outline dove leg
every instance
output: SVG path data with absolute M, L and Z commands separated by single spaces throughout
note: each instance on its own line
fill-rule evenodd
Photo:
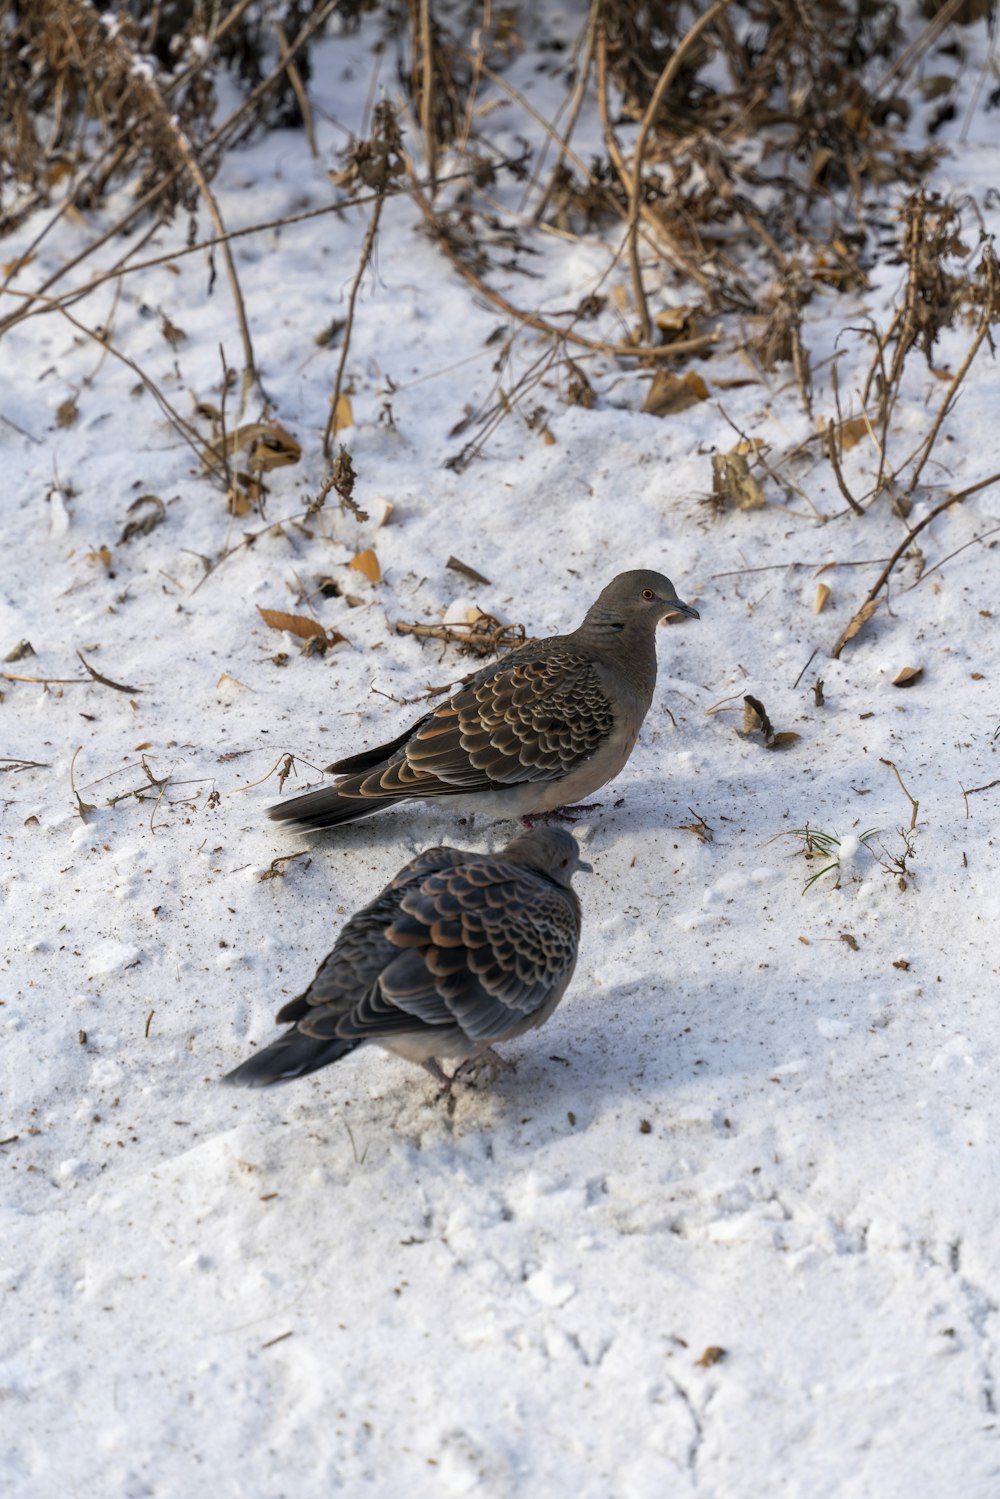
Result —
M 435 1058 L 431 1057 L 423 1061 L 421 1065 L 442 1085 L 442 1093 L 450 1093 L 454 1080 L 454 1076 L 449 1076 L 441 1067 Z

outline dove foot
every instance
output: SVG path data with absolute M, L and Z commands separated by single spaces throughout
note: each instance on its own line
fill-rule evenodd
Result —
M 488 1073 L 487 1081 L 493 1081 L 500 1072 L 516 1072 L 516 1064 L 503 1057 L 492 1048 L 489 1048 L 478 1056 L 463 1063 L 456 1069 L 452 1079 L 453 1083 L 458 1080 L 476 1085 L 481 1074 Z
M 520 819 L 522 825 L 530 830 L 540 820 L 551 820 L 573 824 L 581 815 L 603 807 L 603 802 L 594 802 L 566 805 L 546 812 L 523 815 Z
M 434 1058 L 424 1061 L 422 1065 L 441 1085 L 439 1097 L 447 1099 L 447 1109 L 449 1114 L 454 1112 L 456 1101 L 454 1090 L 456 1082 L 476 1086 L 480 1077 L 485 1073 L 487 1082 L 492 1082 L 499 1073 L 516 1071 L 516 1064 L 503 1057 L 490 1047 L 480 1054 L 460 1064 L 449 1077 Z

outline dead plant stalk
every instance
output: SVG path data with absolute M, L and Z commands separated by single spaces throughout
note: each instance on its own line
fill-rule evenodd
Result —
M 273 88 L 306 42 L 322 27 L 339 0 L 322 0 L 287 47 L 287 52 L 267 77 L 263 79 L 226 119 L 200 143 L 199 152 L 205 157 L 215 149 L 220 153 L 235 141 L 237 129 L 269 90 Z M 44 296 L 53 285 L 105 244 L 120 237 L 133 222 L 156 204 L 187 167 L 182 160 L 163 176 L 114 223 L 53 272 L 31 296 L 29 303 L 0 322 L 0 336 L 28 313 L 33 300 Z M 55 221 L 72 199 L 71 194 L 54 216 Z M 222 28 L 237 18 L 230 14 Z M 216 241 L 220 243 L 231 237 L 224 234 Z M 164 92 L 169 94 L 172 86 L 167 84 Z M 117 274 L 118 266 L 107 274 Z M 155 102 L 150 98 L 151 110 Z M 175 85 L 183 80 L 173 80 Z
M 620 345 L 588 338 L 569 327 L 561 328 L 538 315 L 516 307 L 501 294 L 487 285 L 471 266 L 467 264 L 440 233 L 437 216 L 421 190 L 411 157 L 404 153 L 404 158 L 411 181 L 413 196 L 432 229 L 436 231 L 437 240 L 457 271 L 489 302 L 507 316 L 548 336 L 616 358 L 638 359 L 657 362 L 704 351 L 718 342 L 718 332 L 660 345 Z
M 888 560 L 878 578 L 861 605 L 838 639 L 831 653 L 832 659 L 838 659 L 846 642 L 858 631 L 853 628 L 867 605 L 873 602 L 887 582 L 896 564 L 908 549 L 918 534 L 943 512 L 951 506 L 962 502 L 973 494 L 1000 481 L 1000 471 L 955 494 L 951 494 L 933 508 L 924 518 L 908 531 L 905 537 Z
M 330 409 L 324 434 L 323 447 L 324 456 L 329 462 L 332 457 L 332 443 L 335 432 L 344 375 L 352 335 L 358 292 L 373 251 L 386 195 L 383 190 L 376 198 L 349 295 L 346 322 L 343 330 L 340 355 L 333 393 L 330 399 Z
M 629 204 L 627 238 L 635 301 L 643 338 L 647 341 L 652 337 L 652 326 L 642 276 L 638 247 L 638 231 L 640 204 L 642 189 L 642 169 L 647 140 L 663 99 L 678 73 L 686 55 L 702 33 L 730 5 L 730 0 L 718 0 L 694 23 L 680 42 L 660 75 L 640 125 L 633 156 L 633 167 L 629 188 Z
M 602 0 L 591 0 L 586 28 L 583 52 L 570 105 L 568 119 L 559 143 L 558 153 L 546 187 L 533 214 L 534 221 L 539 222 L 543 216 L 556 186 L 562 164 L 570 150 L 570 141 L 586 96 L 587 85 L 593 62 Z
M 984 340 L 988 337 L 991 324 L 1000 309 L 998 302 L 998 263 L 992 250 L 988 245 L 983 251 L 984 287 L 982 312 L 976 334 L 964 360 L 951 381 L 931 429 L 919 452 L 917 463 L 909 481 L 910 493 L 915 490 L 924 467 L 930 456 L 944 420 L 962 383 Z
M 915 829 L 919 808 L 919 802 L 910 794 L 902 780 L 899 770 L 894 761 L 880 756 L 880 762 L 892 770 L 900 787 L 910 804 L 911 810 L 910 832 Z

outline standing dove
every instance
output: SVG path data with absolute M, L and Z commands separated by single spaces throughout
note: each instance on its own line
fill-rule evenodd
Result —
M 341 777 L 335 786 L 318 789 L 269 808 L 271 818 L 320 829 L 351 821 L 408 798 L 456 797 L 456 809 L 512 818 L 547 812 L 580 802 L 618 774 L 627 762 L 652 699 L 656 677 L 655 628 L 668 612 L 699 618 L 697 610 L 680 600 L 671 581 L 655 571 L 637 570 L 620 574 L 604 589 L 574 633 L 530 642 L 479 671 L 467 684 L 393 741 L 342 759 L 327 768 Z
M 520 834 L 496 855 L 481 855 L 441 846 L 426 850 L 405 866 L 373 901 L 350 918 L 308 988 L 279 1011 L 277 1021 L 293 1028 L 224 1077 L 229 1084 L 261 1086 L 300 1077 L 336 1061 L 372 1041 L 426 1068 L 448 1085 L 461 1073 L 474 1073 L 484 1064 L 505 1065 L 490 1047 L 543 1024 L 555 1010 L 574 972 L 580 932 L 580 905 L 570 881 L 577 870 L 591 871 L 580 858 L 576 839 L 565 829 L 541 827 Z M 455 1058 L 462 1064 L 450 1079 L 439 1065 L 438 1058 Z

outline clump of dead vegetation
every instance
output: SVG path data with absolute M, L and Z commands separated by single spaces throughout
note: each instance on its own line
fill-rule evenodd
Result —
M 0 334 L 28 318 L 58 314 L 136 372 L 237 515 L 265 511 L 267 471 L 303 456 L 298 440 L 278 423 L 261 385 L 229 231 L 211 186 L 221 160 L 253 130 L 299 125 L 304 149 L 317 153 L 309 88 L 315 42 L 369 24 L 378 63 L 365 126 L 331 174 L 335 202 L 279 221 L 282 225 L 357 205 L 368 218 L 343 320 L 327 334 L 339 347 L 323 447 L 328 473 L 303 514 L 307 524 L 332 496 L 359 521 L 350 454 L 334 440 L 352 424 L 350 362 L 356 303 L 392 198 L 406 194 L 417 207 L 426 231 L 477 300 L 498 312 L 493 390 L 455 423 L 452 469 L 472 463 L 502 423 L 513 418 L 550 443 L 549 401 L 594 406 L 596 373 L 615 367 L 647 383 L 643 410 L 667 418 L 710 396 L 711 358 L 737 350 L 763 381 L 784 370 L 816 428 L 815 441 L 790 454 L 769 454 L 748 435 L 714 462 L 713 503 L 756 509 L 778 486 L 816 506 L 798 475 L 802 463 L 826 463 L 849 510 L 860 517 L 885 494 L 903 520 L 964 377 L 997 320 L 997 261 L 987 243 L 974 266 L 958 207 L 922 190 L 955 81 L 937 87 L 922 148 L 902 135 L 916 103 L 915 71 L 954 20 L 975 18 L 956 0 L 926 5 L 924 29 L 905 37 L 896 4 L 837 0 L 714 0 L 710 3 L 591 0 L 572 37 L 564 19 L 529 6 L 435 0 L 294 0 L 279 8 L 260 0 L 40 0 L 14 5 L 0 36 L 0 234 L 46 206 L 51 212 L 29 247 L 4 266 Z M 90 328 L 72 308 L 98 285 L 199 250 L 217 256 L 227 280 L 242 352 L 242 378 L 223 363 L 220 401 L 202 400 L 189 419 L 114 342 L 112 327 Z M 844 409 L 834 359 L 819 385 L 807 329 L 813 300 L 862 290 L 874 261 L 894 245 L 905 282 L 890 326 L 844 329 L 872 350 L 857 409 Z M 545 313 L 530 303 L 530 262 L 540 235 L 566 240 L 599 235 L 609 254 L 606 269 L 571 308 Z M 916 452 L 891 452 L 890 429 L 913 353 L 931 369 L 941 333 L 969 324 L 968 356 L 946 379 L 934 421 Z M 126 206 L 65 263 L 32 285 L 27 273 L 40 243 L 63 215 L 101 208 L 127 183 Z M 559 111 L 545 120 L 512 81 L 512 62 L 527 53 L 566 87 Z M 180 212 L 190 216 L 189 245 L 167 257 L 141 257 L 156 228 Z M 80 281 L 89 256 L 128 237 L 112 267 Z M 582 155 L 575 144 L 584 118 L 597 125 L 603 149 Z M 240 82 L 240 102 L 220 118 L 222 74 Z M 499 108 L 517 152 L 500 150 L 491 122 Z M 523 276 L 523 297 L 500 291 L 498 272 Z M 905 205 L 887 240 L 889 207 L 903 189 Z M 860 444 L 872 460 L 862 475 L 850 451 Z M 238 409 L 226 416 L 226 393 L 239 384 Z M 198 214 L 207 215 L 212 233 L 198 237 Z

